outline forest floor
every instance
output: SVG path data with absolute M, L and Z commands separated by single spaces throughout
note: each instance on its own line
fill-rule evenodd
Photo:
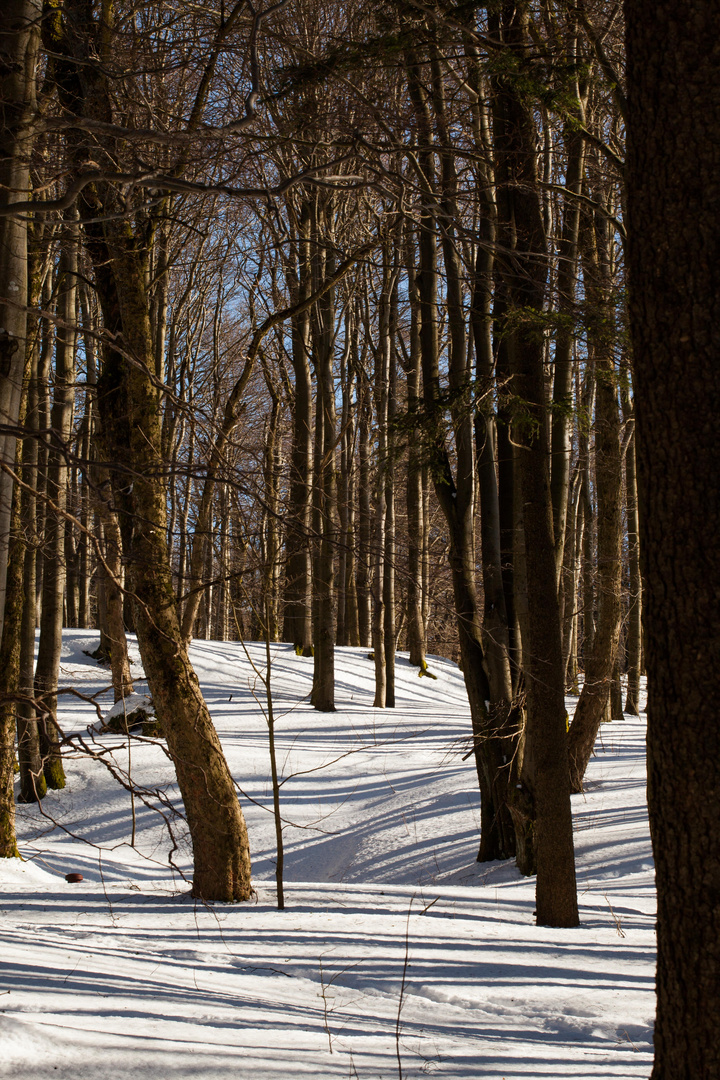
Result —
M 479 800 L 473 762 L 462 760 L 468 749 L 469 713 L 461 672 L 448 661 L 429 658 L 436 680 L 422 677 L 398 656 L 396 710 L 373 709 L 373 665 L 364 649 L 336 650 L 337 713 L 320 715 L 308 706 L 313 660 L 298 658 L 286 644 L 271 647 L 285 848 L 285 911 L 276 910 L 274 833 L 264 689 L 239 643 L 195 642 L 190 652 L 238 786 L 250 833 L 256 899 L 240 905 L 203 905 L 188 897 L 189 851 L 171 766 L 160 744 L 116 735 L 86 731 L 98 718 L 92 703 L 64 693 L 59 713 L 65 734 L 78 733 L 98 757 L 79 751 L 66 755 L 67 788 L 50 794 L 41 806 L 17 806 L 17 829 L 23 860 L 3 860 L 0 866 L 0 1076 L 107 1080 L 279 1080 L 286 1077 L 407 1078 L 647 1078 L 651 1070 L 654 1005 L 654 878 L 645 802 L 645 717 L 603 726 L 584 794 L 573 798 L 581 926 L 570 931 L 539 928 L 534 923 L 534 880 L 521 878 L 512 863 L 477 864 Z M 99 643 L 95 632 L 65 632 L 60 684 L 97 699 L 104 714 L 112 705 L 108 672 L 87 656 Z M 113 777 L 108 764 L 137 784 L 133 847 L 131 795 Z M 248 654 L 264 675 L 265 647 L 251 643 Z M 144 689 L 135 649 L 136 690 Z M 72 871 L 84 875 L 81 884 L 64 881 Z

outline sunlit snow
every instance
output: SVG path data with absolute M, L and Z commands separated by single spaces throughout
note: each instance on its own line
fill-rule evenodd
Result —
M 316 713 L 309 705 L 313 660 L 296 657 L 289 645 L 272 646 L 272 678 L 285 829 L 286 911 L 276 911 L 274 833 L 264 694 L 265 646 L 248 645 L 252 667 L 239 643 L 194 642 L 191 654 L 240 793 L 251 840 L 256 900 L 241 905 L 204 905 L 189 898 L 190 856 L 171 765 L 161 743 L 90 731 L 100 718 L 92 703 L 70 693 L 60 696 L 60 719 L 66 734 L 78 733 L 94 758 L 79 751 L 65 758 L 69 785 L 37 806 L 17 806 L 17 830 L 23 858 L 0 863 L 0 1076 L 133 1080 L 282 1080 L 287 1077 L 406 1078 L 647 1078 L 650 1072 L 654 989 L 654 880 L 645 804 L 644 717 L 603 726 L 584 795 L 573 797 L 581 926 L 571 931 L 540 928 L 534 924 L 534 880 L 522 879 L 511 863 L 477 864 L 479 800 L 473 762 L 467 759 L 469 716 L 461 673 L 450 662 L 429 658 L 436 681 L 420 678 L 402 655 L 397 659 L 397 709 L 373 709 L 373 664 L 366 648 L 336 650 L 336 713 Z M 96 698 L 103 717 L 113 705 L 108 672 L 85 654 L 98 647 L 96 633 L 66 630 L 60 684 Z M 107 767 L 135 783 L 136 847 L 132 848 L 131 797 Z M 133 644 L 137 693 L 147 691 Z M 64 881 L 72 871 L 84 875 L 79 885 Z

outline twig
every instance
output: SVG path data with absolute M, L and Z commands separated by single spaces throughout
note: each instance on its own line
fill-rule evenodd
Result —
M 322 958 L 319 959 L 319 964 L 321 987 L 321 995 L 323 1002 L 323 1013 L 324 1027 L 328 1038 L 329 1046 L 329 1052 L 333 1054 L 332 1039 L 328 1021 L 328 1005 L 326 988 L 323 973 Z M 332 985 L 332 980 L 328 985 Z
M 616 915 L 608 898 L 607 894 L 603 894 L 604 898 L 607 903 L 612 917 L 615 923 L 617 932 L 621 938 L 625 938 L 626 935 L 622 928 L 620 918 Z
M 400 1047 L 401 1014 L 403 1005 L 406 977 L 409 959 L 409 924 L 412 906 L 415 896 L 414 894 L 409 905 L 406 923 L 404 961 L 397 1015 L 396 1020 L 395 1040 L 396 1044 L 396 1053 L 398 1068 L 398 1080 L 403 1080 L 403 1076 Z

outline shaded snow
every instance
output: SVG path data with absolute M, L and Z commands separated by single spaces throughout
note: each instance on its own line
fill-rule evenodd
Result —
M 171 765 L 159 740 L 128 738 L 88 730 L 98 719 L 92 703 L 63 694 L 60 719 L 65 733 L 77 733 L 95 758 L 79 752 L 67 756 L 68 787 L 37 807 L 17 806 L 19 843 L 26 860 L 0 863 L 0 1076 L 222 1080 L 287 1076 L 387 1078 L 402 1076 L 517 1080 L 530 1077 L 645 1078 L 650 1074 L 654 993 L 654 884 L 645 805 L 644 717 L 604 726 L 583 796 L 573 797 L 581 924 L 576 930 L 551 930 L 534 926 L 534 881 L 521 878 L 512 863 L 477 864 L 479 801 L 473 763 L 461 761 L 468 748 L 469 716 L 461 673 L 449 662 L 430 658 L 437 681 L 422 678 L 399 657 L 396 710 L 373 709 L 373 665 L 364 649 L 336 650 L 337 713 L 317 714 L 308 704 L 313 664 L 285 645 L 273 646 L 273 683 L 286 848 L 286 911 L 275 910 L 274 841 L 263 687 L 264 646 L 248 645 L 255 672 L 238 643 L 194 642 L 191 655 L 239 788 L 251 839 L 257 900 L 248 904 L 203 906 L 188 898 L 189 852 Z M 62 682 L 96 699 L 103 714 L 113 705 L 108 673 L 83 653 L 97 647 L 96 633 L 65 631 Z M 131 847 L 131 799 L 102 762 L 144 789 L 135 799 L 136 847 Z M 83 873 L 82 884 L 65 883 L 67 872 Z

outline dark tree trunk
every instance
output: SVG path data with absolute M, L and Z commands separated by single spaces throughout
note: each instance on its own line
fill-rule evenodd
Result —
M 372 527 L 371 498 L 372 479 L 370 441 L 370 429 L 372 418 L 372 396 L 366 372 L 362 363 L 358 373 L 358 421 L 359 427 L 358 516 L 357 583 L 358 626 L 360 645 L 367 648 L 371 645 L 372 633 L 372 606 L 371 531 Z
M 292 447 L 290 461 L 290 497 L 286 537 L 286 577 L 283 640 L 293 643 L 298 654 L 310 656 L 312 649 L 310 525 L 312 462 L 312 382 L 309 358 L 309 314 L 305 312 L 294 317 L 291 323 L 291 356 L 294 378 L 293 421 Z M 307 248 L 309 223 L 307 204 L 303 204 L 298 237 L 297 280 L 289 279 L 292 300 L 302 300 L 311 293 L 309 258 Z
M 405 262 L 410 300 L 410 346 L 407 354 L 402 353 L 402 361 L 407 383 L 406 397 L 408 457 L 406 480 L 406 497 L 408 561 L 407 576 L 407 639 L 410 664 L 424 671 L 428 668 L 425 655 L 425 629 L 423 617 L 423 577 L 422 566 L 425 525 L 423 491 L 421 433 L 417 416 L 420 406 L 421 359 L 419 301 L 415 276 L 415 246 L 412 230 L 407 227 L 405 238 Z
M 317 383 L 314 490 L 314 527 L 316 547 L 313 568 L 313 654 L 314 664 L 311 702 L 318 711 L 331 712 L 335 710 L 334 650 L 335 646 L 335 561 L 337 538 L 337 489 L 335 471 L 336 414 L 333 364 L 335 328 L 335 307 L 332 291 L 327 291 L 312 311 L 313 353 Z M 335 267 L 334 255 L 329 251 L 322 253 L 317 249 L 313 257 L 313 285 L 316 290 L 323 279 L 332 277 Z M 331 206 L 315 209 L 313 235 L 316 242 L 329 222 L 332 210 Z
M 650 9 L 639 0 L 626 0 L 628 71 L 628 216 L 631 326 L 633 343 L 641 557 L 643 563 L 648 697 L 648 797 L 658 896 L 657 1010 L 653 1080 L 716 1080 L 720 1075 L 720 943 L 718 908 L 720 892 L 720 811 L 718 698 L 720 694 L 720 506 L 717 479 L 720 474 L 720 442 L 716 431 L 720 397 L 720 221 L 717 209 L 717 187 L 720 174 L 720 64 L 716 5 L 696 0 L 659 0 Z
M 534 116 L 525 99 L 520 96 L 511 74 L 494 79 L 494 128 L 497 163 L 499 248 L 498 265 L 515 325 L 508 332 L 510 365 L 513 376 L 513 392 L 522 403 L 515 427 L 520 492 L 522 497 L 527 581 L 527 613 L 525 618 L 523 650 L 528 706 L 526 726 L 524 774 L 530 781 L 535 816 L 537 922 L 542 925 L 575 926 L 578 920 L 568 762 L 565 729 L 564 682 L 547 443 L 542 324 L 532 317 L 543 309 L 547 269 L 546 241 L 537 183 Z M 515 65 L 528 64 L 528 4 L 502 3 L 499 14 L 490 16 L 491 31 L 504 43 Z
M 432 147 L 431 99 L 426 92 L 417 56 L 409 51 L 407 61 L 409 89 L 422 148 L 419 158 L 429 186 L 436 182 L 444 192 L 442 246 L 447 282 L 448 323 L 450 331 L 449 384 L 453 403 L 450 409 L 456 459 L 454 472 L 446 440 L 439 358 L 437 225 L 435 200 L 427 200 L 420 222 L 418 245 L 419 251 L 418 296 L 424 408 L 426 412 L 425 450 L 436 497 L 445 518 L 461 664 L 470 706 L 474 754 L 481 796 L 481 835 L 478 861 L 512 857 L 515 853 L 515 833 L 508 803 L 509 768 L 514 746 L 506 712 L 488 712 L 491 694 L 482 641 L 482 630 L 475 576 L 474 519 L 475 482 L 473 421 L 468 401 L 470 376 L 466 346 L 466 327 L 461 303 L 460 270 L 452 224 L 454 181 L 447 148 L 443 156 L 442 177 L 436 181 Z M 436 69 L 434 105 L 436 121 L 445 137 L 442 119 L 443 102 L 437 84 Z

